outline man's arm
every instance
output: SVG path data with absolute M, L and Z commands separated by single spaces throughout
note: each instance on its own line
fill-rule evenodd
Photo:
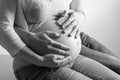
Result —
M 59 38 L 59 35 L 57 33 L 49 31 L 47 31 L 44 33 L 45 32 L 40 32 L 40 34 L 38 33 L 33 33 L 25 30 L 21 28 L 17 28 L 16 26 L 15 30 L 17 33 L 26 44 L 28 46 L 29 46 L 29 48 L 27 47 L 23 47 L 25 48 L 21 49 L 17 55 L 18 56 L 20 56 L 21 58 L 21 56 L 34 64 L 38 65 L 39 66 L 43 66 L 53 68 L 66 65 L 67 63 L 68 65 L 71 60 L 71 56 L 70 58 L 68 51 L 67 53 L 68 49 L 66 46 L 65 46 L 56 42 L 49 38 L 50 36 L 56 38 L 54 37 Z M 36 55 L 38 54 L 41 56 Z M 46 41 L 51 41 L 49 42 L 48 42 Z M 50 43 L 50 42 L 52 42 L 52 44 Z M 31 48 L 32 50 L 32 51 L 30 50 Z M 25 54 L 28 53 L 30 54 Z M 63 50 L 60 50 L 61 49 Z M 34 53 L 35 52 L 37 53 Z
M 15 57 L 18 56 L 24 58 L 30 62 L 32 62 L 32 63 L 37 65 L 41 65 L 40 63 L 42 60 L 42 58 L 34 52 L 27 47 L 26 45 L 17 34 L 14 30 L 14 22 L 16 14 L 17 6 L 17 1 L 19 0 L 0 0 L 0 45 L 2 45 L 2 47 L 3 47 L 9 52 L 11 56 Z
M 28 47 L 38 54 L 42 56 L 43 55 L 52 53 L 65 56 L 70 54 L 65 51 L 69 51 L 69 48 L 66 46 L 58 42 L 53 40 L 52 38 L 59 38 L 60 37 L 59 34 L 56 33 L 51 31 L 40 32 L 38 33 L 33 33 L 25 30 L 21 28 L 15 28 L 15 30 L 20 37 L 25 43 Z
M 16 14 L 17 2 L 17 0 L 0 0 L 0 46 L 1 44 L 3 48 L 4 47 L 12 56 L 15 56 L 19 50 L 25 46 L 25 45 L 19 37 L 15 32 L 13 27 Z
M 3 47 L 9 52 L 11 56 L 15 57 L 18 56 L 24 58 L 30 62 L 32 62 L 32 63 L 37 65 L 41 65 L 40 61 L 41 62 L 43 60 L 42 57 L 41 57 L 28 48 L 17 34 L 14 30 L 14 22 L 16 14 L 17 2 L 19 0 L 0 0 L 0 45 L 2 45 L 2 47 Z

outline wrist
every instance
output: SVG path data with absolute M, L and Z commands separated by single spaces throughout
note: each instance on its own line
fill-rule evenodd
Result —
M 79 17 L 78 17 L 80 22 L 80 26 L 84 26 L 83 25 L 85 22 L 86 17 L 85 13 L 81 10 L 82 11 L 76 11 L 76 13 L 77 13 Z

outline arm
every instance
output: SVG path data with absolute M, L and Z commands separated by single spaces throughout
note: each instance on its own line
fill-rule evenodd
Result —
M 17 56 L 22 57 L 29 60 L 29 61 L 38 65 L 40 65 L 40 61 L 42 61 L 42 58 L 36 54 L 27 47 L 26 46 L 23 41 L 22 41 L 14 30 L 14 27 L 13 26 L 16 14 L 16 11 L 17 5 L 16 5 L 18 0 L 0 0 L 0 43 L 2 46 L 3 47 L 9 52 L 11 56 L 15 57 Z
M 63 16 L 59 19 L 57 20 L 59 21 L 57 21 L 59 25 L 62 25 L 63 31 L 64 33 L 68 28 L 68 30 L 71 29 L 70 33 L 67 35 L 71 36 L 75 34 L 75 37 L 78 37 L 80 33 L 80 31 L 81 25 L 82 27 L 85 20 L 85 14 L 82 9 L 82 0 L 72 0 L 71 4 L 70 5 L 70 9 L 65 11 Z
M 14 22 L 16 14 L 17 2 L 19 0 L 0 0 L 0 43 L 2 46 L 3 47 L 11 54 L 11 56 L 15 57 L 19 57 L 23 58 L 28 61 L 39 66 L 43 66 L 52 67 L 60 66 L 61 64 L 62 62 L 62 64 L 66 61 L 68 61 L 68 58 L 67 60 L 65 59 L 61 59 L 63 60 L 59 61 L 61 58 L 57 56 L 57 58 L 55 57 L 57 59 L 59 58 L 58 62 L 57 60 L 54 60 L 54 58 L 49 60 L 49 61 L 45 59 L 49 58 L 50 57 L 43 56 L 43 57 L 38 55 L 26 46 L 25 44 L 17 34 L 14 30 Z M 50 63 L 48 64 L 46 63 Z M 51 63 L 51 66 L 50 64 Z
M 16 6 L 17 0 L 0 0 L 0 43 L 2 46 L 3 47 L 13 56 L 15 56 L 18 51 L 19 53 L 19 50 L 25 46 L 25 45 L 19 37 L 15 32 L 13 28 L 15 17 L 17 5 Z
M 33 33 L 25 30 L 21 28 L 15 28 L 15 30 L 17 33 L 26 44 L 28 47 L 29 45 L 29 48 L 25 47 L 20 51 L 19 50 L 19 54 L 16 56 L 21 56 L 26 59 L 27 56 L 27 60 L 30 61 L 35 64 L 39 66 L 43 66 L 51 68 L 53 68 L 66 65 L 67 63 L 68 65 L 70 61 L 71 63 L 71 56 L 70 58 L 69 53 L 65 53 L 67 52 L 65 51 L 69 49 L 65 46 L 57 43 L 52 40 L 53 39 L 47 38 L 50 36 L 55 38 L 59 38 L 59 35 L 53 32 L 48 31 L 44 33 L 45 32 L 38 34 L 40 33 L 35 34 L 37 33 Z M 62 49 L 64 50 L 62 50 L 55 48 L 53 48 L 52 50 L 52 45 L 55 47 L 57 47 Z M 37 52 L 37 54 L 42 55 L 40 56 L 36 55 Z M 30 53 L 31 54 L 26 54 L 26 53 Z M 52 43 L 52 44 L 50 44 L 51 41 Z M 30 50 L 31 48 L 32 50 L 32 51 Z M 48 50 L 48 52 L 47 54 L 47 50 Z M 49 40 L 50 42 L 48 42 Z M 32 52 L 33 50 L 34 52 Z M 36 53 L 34 53 L 35 51 Z M 45 40 L 42 40 L 43 39 Z M 50 50 L 47 49 L 50 49 Z M 64 57 L 65 56 L 67 57 Z M 51 48 L 50 47 L 51 46 L 51 47 Z
M 43 55 L 52 53 L 61 55 L 66 56 L 70 54 L 66 52 L 70 50 L 69 49 L 68 47 L 57 42 L 52 39 L 54 37 L 55 38 L 59 38 L 60 36 L 60 35 L 54 32 L 48 31 L 44 32 L 34 33 L 27 31 L 21 28 L 15 28 L 15 30 L 17 33 L 25 43 L 28 47 L 38 54 L 42 56 Z

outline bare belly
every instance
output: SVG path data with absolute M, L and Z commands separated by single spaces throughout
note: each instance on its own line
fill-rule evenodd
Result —
M 73 60 L 79 55 L 81 48 L 81 40 L 79 36 L 76 40 L 74 37 L 75 36 L 70 37 L 66 36 L 69 34 L 67 33 L 71 31 L 68 30 L 68 32 L 67 30 L 65 34 L 61 34 L 61 30 L 59 26 L 55 23 L 55 20 L 49 20 L 45 22 L 39 25 L 37 25 L 39 26 L 35 28 L 31 31 L 35 33 L 40 32 L 45 32 L 47 30 L 56 32 L 62 35 L 61 36 L 61 37 L 57 39 L 54 40 L 57 41 L 63 44 L 68 46 L 70 48 L 70 52 L 69 50 L 71 56 L 73 59 Z M 15 58 L 14 61 L 14 68 L 15 70 L 19 68 L 20 67 L 32 64 L 28 62 L 21 58 Z M 47 51 L 43 50 L 46 51 L 42 53 L 44 53 Z M 38 51 L 40 50 L 38 49 L 37 49 Z
M 61 37 L 57 39 L 54 40 L 58 42 L 59 42 L 69 47 L 70 49 L 70 54 L 73 59 L 74 59 L 79 55 L 81 48 L 81 41 L 80 37 L 76 38 L 73 37 L 75 36 L 69 37 L 68 36 L 68 32 L 69 34 L 70 30 L 67 30 L 65 34 L 63 34 L 61 33 L 62 29 L 61 31 L 60 26 L 57 25 L 55 21 L 56 20 L 49 20 L 39 25 L 37 26 L 39 27 L 33 28 L 35 29 L 31 31 L 35 33 L 40 32 L 45 32 L 46 30 L 51 31 L 57 32 L 57 33 L 61 34 Z

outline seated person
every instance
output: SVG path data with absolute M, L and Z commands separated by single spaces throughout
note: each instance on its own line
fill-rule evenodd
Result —
M 90 80 L 94 79 L 115 80 L 120 80 L 120 76 L 119 75 L 103 65 L 93 60 L 78 54 L 79 51 L 76 53 L 72 53 L 72 49 L 74 49 L 69 45 L 68 45 L 67 41 L 63 42 L 63 41 L 59 39 L 68 39 L 68 41 L 70 41 L 74 42 L 74 40 L 76 40 L 74 45 L 77 45 L 76 42 L 81 42 L 79 38 L 80 37 L 76 38 L 76 33 L 79 36 L 80 31 L 77 23 L 82 24 L 80 23 L 82 18 L 83 17 L 77 17 L 83 15 L 81 14 L 80 5 L 80 1 L 78 0 L 27 0 L 1 0 L 0 3 L 0 33 L 0 42 L 3 47 L 10 52 L 10 53 L 14 58 L 14 64 L 13 64 L 16 77 L 19 80 L 50 80 L 48 79 L 54 80 L 58 79 L 63 80 Z M 39 32 L 39 30 L 37 33 L 37 27 L 40 28 L 40 23 L 41 23 L 47 20 L 51 19 L 51 17 L 56 15 L 61 12 L 66 10 L 71 11 L 72 11 L 68 17 L 65 16 L 67 15 L 62 15 L 64 16 L 59 18 L 63 20 L 58 20 L 58 24 L 63 26 L 62 27 L 64 33 L 65 31 L 65 34 L 63 34 L 59 37 L 57 33 L 48 31 Z M 39 46 L 40 43 L 40 47 L 36 47 L 39 49 L 49 51 L 49 53 L 44 54 L 35 50 L 34 49 L 35 46 Z M 18 27 L 23 28 L 17 31 L 16 29 L 17 35 L 14 31 L 15 27 Z M 66 34 L 67 34 L 66 30 L 67 28 L 69 33 L 70 30 L 69 36 L 71 37 L 67 37 Z M 68 47 L 67 47 L 63 44 L 61 43 L 65 43 Z M 50 25 L 45 27 L 47 27 L 47 28 L 51 27 Z M 80 50 L 77 46 L 76 48 L 78 50 Z M 76 57 L 72 55 L 77 54 Z M 72 65 L 68 66 L 67 65 L 71 64 L 72 62 Z M 36 33 L 33 33 L 35 29 Z M 54 25 L 52 29 L 55 28 Z M 81 47 L 81 44 L 77 44 L 80 45 Z M 67 22 L 66 20 L 67 17 Z M 37 54 L 34 53 L 36 52 Z M 68 53 L 71 52 L 70 54 Z M 72 57 L 74 58 L 69 58 Z

